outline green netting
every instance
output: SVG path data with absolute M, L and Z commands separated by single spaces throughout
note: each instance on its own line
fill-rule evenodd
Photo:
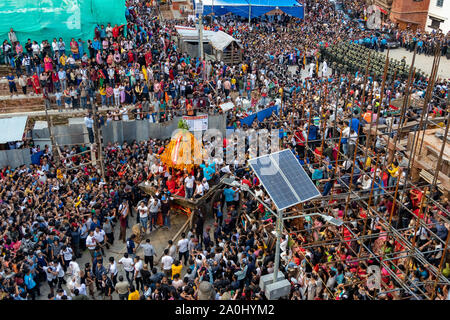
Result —
M 111 23 L 112 27 L 116 24 L 121 25 L 126 23 L 125 14 L 125 0 L 0 0 L 0 41 L 8 39 L 8 33 L 11 27 L 13 28 L 19 41 L 24 44 L 28 38 L 38 41 L 47 40 L 51 43 L 54 38 L 62 37 L 66 43 L 67 48 L 71 38 L 81 38 L 86 41 L 93 38 L 95 26 L 98 24 L 104 24 Z

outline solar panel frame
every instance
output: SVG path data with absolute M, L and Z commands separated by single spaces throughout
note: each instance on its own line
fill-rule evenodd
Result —
M 273 175 L 271 175 L 271 179 L 266 179 L 261 169 L 266 166 L 261 165 L 260 159 L 257 159 L 250 165 L 272 200 L 275 204 L 278 209 L 281 210 L 285 209 L 291 206 L 293 202 L 297 204 L 299 200 L 294 192 L 290 188 L 286 183 L 279 170 Z M 272 163 L 269 157 L 266 158 Z
M 262 156 L 249 160 L 248 162 L 251 167 L 271 198 L 278 210 L 283 210 L 295 205 L 312 199 L 321 195 L 290 149 L 286 149 Z M 264 178 L 269 175 L 263 175 L 260 169 L 267 166 L 269 162 L 277 169 L 278 170 L 269 176 L 273 177 L 270 179 Z M 306 181 L 310 187 L 308 190 L 313 189 L 306 198 L 302 198 L 297 190 L 299 185 L 301 189 L 306 189 L 297 182 L 303 183 Z M 274 161 L 274 159 L 280 159 L 280 155 L 284 162 L 292 172 L 285 172 L 280 164 L 280 161 Z M 301 177 L 303 180 L 297 181 L 293 174 L 295 175 L 295 170 L 298 170 L 296 177 Z M 260 165 L 265 163 L 265 166 Z
M 273 158 L 279 157 L 279 161 L 278 166 L 279 167 L 290 184 L 294 189 L 301 200 L 301 202 L 304 202 L 320 196 L 321 194 L 317 188 L 294 155 L 288 148 L 277 153 L 280 156 L 272 155 L 272 159 Z M 286 161 L 283 164 L 282 161 Z

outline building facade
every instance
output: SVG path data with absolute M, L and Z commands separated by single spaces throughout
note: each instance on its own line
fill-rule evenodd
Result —
M 436 30 L 436 31 L 441 30 L 445 34 L 450 31 L 450 0 L 430 0 L 427 19 L 426 26 L 425 30 L 429 32 Z
M 390 14 L 390 19 L 395 23 L 397 23 L 400 29 L 405 29 L 407 28 L 415 30 L 416 29 L 425 29 L 428 17 L 428 9 L 431 1 L 437 1 L 435 0 L 394 0 L 391 7 Z
M 390 11 L 392 6 L 393 0 L 374 0 L 373 3 L 373 4 L 377 6 L 380 11 L 382 17 L 384 21 L 388 18 L 389 18 Z

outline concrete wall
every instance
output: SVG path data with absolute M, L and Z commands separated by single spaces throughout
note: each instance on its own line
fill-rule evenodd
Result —
M 104 144 L 117 142 L 122 143 L 126 141 L 130 143 L 135 140 L 140 141 L 151 139 L 165 139 L 170 138 L 173 132 L 177 129 L 179 121 L 182 117 L 175 117 L 172 121 L 160 123 L 151 123 L 145 120 L 119 121 L 113 121 L 107 126 L 102 126 L 102 135 Z M 73 124 L 69 125 L 61 125 L 53 127 L 53 133 L 59 146 L 79 144 L 85 144 L 89 143 L 87 131 L 84 124 Z M 208 127 L 220 130 L 224 136 L 226 132 L 226 115 L 221 114 L 217 115 L 209 115 L 208 120 Z M 48 128 L 32 130 L 32 138 L 43 148 L 45 144 L 50 145 Z
M 22 165 L 30 165 L 31 163 L 31 159 L 30 148 L 25 148 L 27 149 L 20 149 L 6 150 L 0 151 L 0 167 L 12 166 L 10 167 L 15 168 L 16 168 Z
M 169 139 L 174 131 L 178 128 L 178 122 L 182 117 L 175 117 L 172 121 L 160 123 L 153 123 L 143 120 L 121 121 L 113 121 L 107 126 L 103 126 L 102 131 L 103 141 L 106 145 L 109 142 L 113 143 L 116 142 L 122 143 L 125 141 L 129 143 L 134 140 L 141 141 L 151 139 Z M 209 115 L 208 120 L 208 128 L 219 129 L 225 136 L 226 128 L 226 115 Z
M 70 125 L 60 125 L 52 127 L 52 132 L 55 138 L 57 144 L 62 147 L 66 145 L 70 146 L 77 144 L 84 144 L 89 143 L 88 135 L 87 130 L 84 124 L 72 124 Z M 32 130 L 32 137 L 36 144 L 41 146 L 41 150 L 46 144 L 51 145 L 49 132 L 47 128 Z

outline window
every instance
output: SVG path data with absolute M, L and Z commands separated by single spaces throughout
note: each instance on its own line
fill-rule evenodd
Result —
M 439 29 L 441 21 L 434 19 L 431 18 L 431 25 L 429 27 L 433 29 Z
M 443 1 L 445 0 L 437 0 L 436 2 L 436 6 L 439 7 L 443 7 Z

